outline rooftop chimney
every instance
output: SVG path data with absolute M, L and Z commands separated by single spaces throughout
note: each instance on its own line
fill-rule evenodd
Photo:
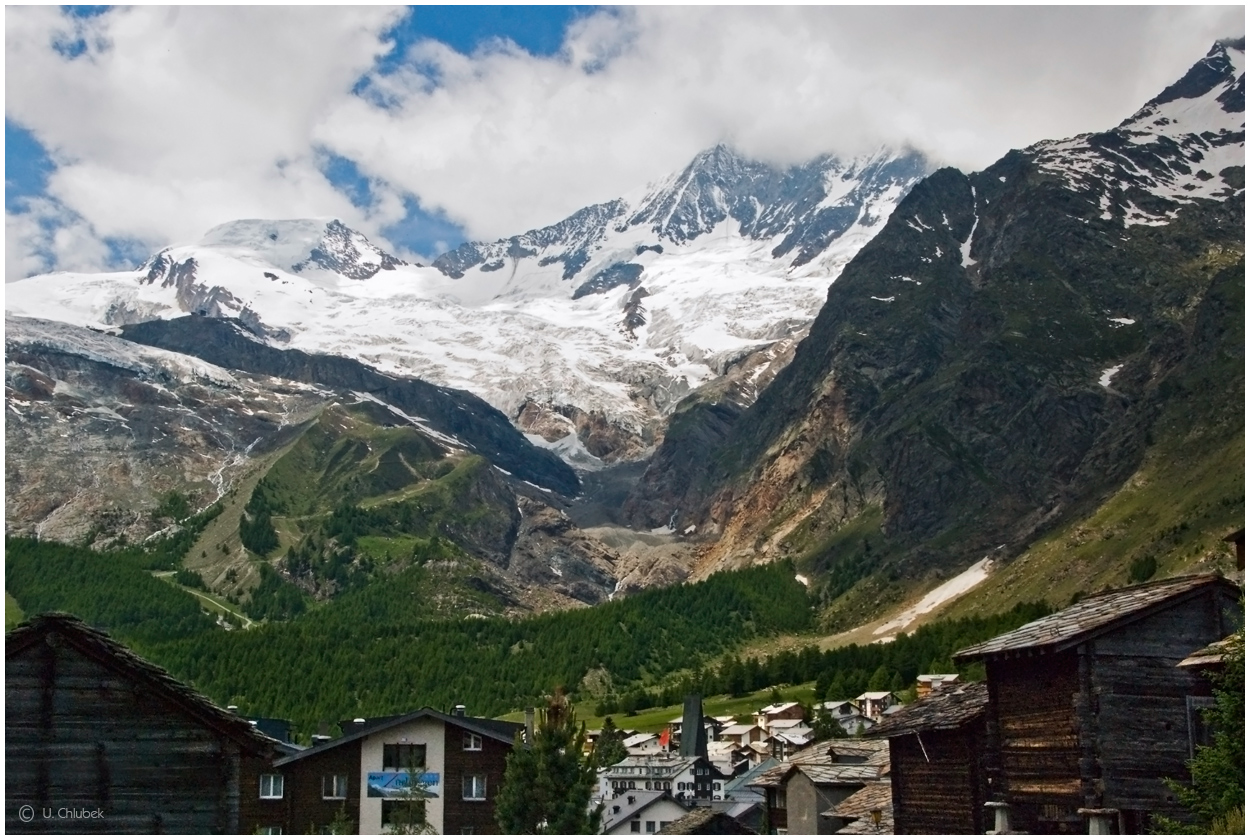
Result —
M 453 715 L 459 717 L 465 717 L 466 713 L 466 708 L 464 704 L 458 704 L 453 707 Z

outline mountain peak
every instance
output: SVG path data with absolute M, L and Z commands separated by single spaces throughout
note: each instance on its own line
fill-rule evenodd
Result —
M 1183 99 L 1199 99 L 1221 85 L 1230 91 L 1238 88 L 1243 91 L 1240 96 L 1221 97 L 1225 110 L 1244 112 L 1245 38 L 1218 40 L 1205 56 L 1193 65 L 1186 74 L 1145 105 L 1142 110 L 1125 122 L 1133 122 L 1144 112 Z
M 362 280 L 372 277 L 380 270 L 391 270 L 406 263 L 374 245 L 361 233 L 349 227 L 336 217 L 285 220 L 242 219 L 216 226 L 206 233 L 198 245 L 217 249 L 250 251 L 277 267 L 297 273 L 303 273 L 310 269 L 321 269 L 334 272 L 350 279 Z

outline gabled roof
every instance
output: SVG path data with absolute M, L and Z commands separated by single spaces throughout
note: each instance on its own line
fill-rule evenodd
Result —
M 793 770 L 799 767 L 808 768 L 830 767 L 839 768 L 854 768 L 851 775 L 862 774 L 867 778 L 877 778 L 889 764 L 888 742 L 880 739 L 828 739 L 810 745 L 792 755 L 790 759 L 760 774 L 750 783 L 749 787 L 778 787 L 784 784 Z M 835 756 L 850 756 L 863 757 L 865 761 L 859 764 L 835 763 L 830 754 L 831 749 Z
M 281 766 L 319 754 L 411 722 L 425 718 L 435 719 L 510 745 L 515 742 L 516 734 L 524 728 L 523 724 L 488 719 L 446 714 L 426 707 L 407 714 L 382 718 L 367 723 L 358 729 L 333 740 L 327 741 L 296 754 L 275 762 L 275 766 Z
M 658 802 L 666 799 L 680 805 L 667 791 L 637 791 L 631 790 L 606 802 L 603 815 L 603 834 L 610 833 L 612 829 L 638 815 L 649 807 Z M 613 806 L 621 808 L 616 813 L 612 812 Z M 633 804 L 628 803 L 632 797 Z
M 743 834 L 752 834 L 756 833 L 725 813 L 708 808 L 697 808 L 682 818 L 673 822 L 656 833 L 663 835 L 683 834 L 716 835 Z
M 956 661 L 992 658 L 1016 652 L 1055 653 L 1107 632 L 1125 623 L 1142 618 L 1177 601 L 1193 597 L 1210 588 L 1226 588 L 1233 596 L 1238 593 L 1237 586 L 1218 575 L 1207 574 L 1178 577 L 1121 589 L 1090 597 L 1051 615 L 1026 624 L 1018 629 L 964 649 L 954 655 Z
M 931 731 L 956 729 L 984 714 L 988 704 L 988 692 L 985 682 L 953 686 L 932 694 L 905 707 L 884 719 L 874 730 L 874 737 L 887 738 Z
M 220 708 L 203 695 L 176 679 L 165 670 L 141 657 L 106 634 L 89 626 L 72 614 L 53 612 L 32 617 L 6 634 L 6 660 L 43 642 L 51 646 L 68 645 L 84 656 L 143 685 L 202 725 L 231 739 L 255 755 L 271 755 L 288 750 L 282 743 L 258 731 L 249 721 Z

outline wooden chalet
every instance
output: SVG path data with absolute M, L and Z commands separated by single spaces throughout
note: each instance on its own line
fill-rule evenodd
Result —
M 1228 580 L 1211 574 L 1174 578 L 1099 594 L 1016 630 L 956 653 L 955 662 L 984 661 L 988 683 L 986 771 L 991 801 L 995 803 L 996 828 L 1035 833 L 1144 833 L 1153 815 L 1181 818 L 1185 815 L 1163 779 L 1186 779 L 1191 751 L 1189 712 L 1198 677 L 1176 665 L 1197 649 L 1225 637 L 1241 625 L 1240 590 Z
M 67 614 L 38 615 L 6 634 L 6 833 L 180 833 L 250 833 L 276 825 L 260 793 L 271 762 L 284 746 L 258 732 L 248 721 L 229 713 L 103 633 Z
M 893 834 L 982 834 L 987 830 L 984 805 L 989 797 L 982 760 L 986 746 L 986 717 L 989 693 L 984 682 L 952 686 L 918 701 L 887 717 L 874 733 L 874 737 L 885 738 L 889 741 L 893 811 Z
M 282 779 L 281 824 L 284 833 L 319 833 L 335 822 L 347 822 L 354 833 L 383 834 L 403 804 L 403 792 L 413 787 L 408 773 L 415 770 L 422 775 L 418 785 L 427 801 L 426 818 L 436 833 L 499 834 L 494 813 L 494 799 L 502 785 L 507 758 L 523 725 L 465 715 L 459 706 L 452 715 L 428 708 L 401 715 L 341 723 L 344 735 L 275 761 L 273 771 Z

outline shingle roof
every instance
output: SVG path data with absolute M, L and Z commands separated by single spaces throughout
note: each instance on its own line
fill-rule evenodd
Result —
M 756 833 L 725 813 L 706 808 L 697 808 L 687 815 L 661 829 L 657 834 L 665 835 L 682 834 L 722 835 L 731 834 L 752 834 Z
M 275 766 L 283 765 L 325 752 L 389 729 L 425 717 L 437 719 L 510 745 L 515 742 L 516 734 L 524 728 L 524 724 L 447 714 L 427 707 L 407 714 L 376 719 L 357 729 L 338 738 L 327 741 L 275 762 Z
M 1065 609 L 982 643 L 958 651 L 953 658 L 957 661 L 990 658 L 1013 651 L 1035 650 L 1046 653 L 1057 652 L 1108 631 L 1122 622 L 1144 613 L 1153 611 L 1176 599 L 1192 596 L 1209 587 L 1224 586 L 1235 592 L 1236 586 L 1222 577 L 1210 574 L 1178 577 L 1121 589 L 1087 598 Z
M 956 729 L 983 714 L 988 704 L 988 691 L 985 683 L 972 683 L 953 686 L 934 693 L 905 707 L 886 718 L 874 731 L 874 736 L 884 738 L 930 731 Z
M 795 765 L 795 769 L 805 775 L 816 784 L 826 785 L 837 784 L 859 784 L 879 779 L 885 769 L 880 766 L 872 763 L 862 764 L 839 764 L 827 765 L 807 764 Z
M 247 720 L 220 708 L 209 699 L 101 631 L 94 629 L 74 615 L 53 612 L 34 616 L 5 635 L 6 660 L 45 639 L 50 644 L 69 644 L 81 653 L 105 666 L 125 673 L 167 699 L 201 724 L 227 736 L 253 753 L 262 755 L 288 751 L 284 744 L 260 732 Z
M 795 767 L 801 767 L 805 772 L 809 768 L 829 767 L 840 768 L 852 768 L 852 775 L 859 772 L 865 778 L 875 778 L 888 769 L 889 757 L 888 741 L 880 739 L 828 739 L 808 746 L 797 752 L 788 760 L 761 774 L 750 783 L 749 787 L 776 787 L 782 785 Z M 834 764 L 830 756 L 831 749 L 835 756 L 847 756 L 862 757 L 866 760 L 860 764 Z
M 822 813 L 823 816 L 835 816 L 845 818 L 857 818 L 868 815 L 875 810 L 892 810 L 892 791 L 891 782 L 887 780 L 870 781 L 860 790 L 850 796 L 834 807 Z
M 1230 652 L 1236 636 L 1230 635 L 1219 641 L 1213 643 L 1189 655 L 1177 665 L 1182 668 L 1212 668 L 1217 669 L 1222 666 L 1225 658 Z

